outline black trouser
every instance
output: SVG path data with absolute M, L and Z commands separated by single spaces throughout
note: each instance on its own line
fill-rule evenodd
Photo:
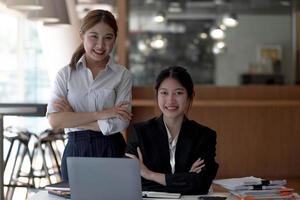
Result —
M 99 132 L 87 130 L 85 131 L 80 131 L 72 132 L 68 133 L 68 142 L 66 146 L 63 154 L 61 166 L 62 176 L 63 181 L 69 182 L 68 181 L 67 165 L 66 158 L 69 157 L 123 157 L 124 155 L 126 144 L 122 135 L 118 133 L 112 135 L 106 136 Z

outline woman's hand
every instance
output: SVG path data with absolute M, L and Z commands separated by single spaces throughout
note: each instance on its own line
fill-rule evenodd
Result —
M 106 109 L 102 111 L 104 115 L 104 118 L 110 118 L 117 117 L 124 120 L 129 122 L 130 121 L 132 117 L 132 113 L 128 111 L 129 102 L 123 102 L 112 108 Z
M 193 163 L 193 164 L 189 172 L 200 173 L 203 167 L 205 166 L 204 161 L 203 159 L 199 158 Z
M 138 159 L 139 160 L 140 168 L 140 172 L 142 177 L 148 180 L 150 180 L 150 178 L 152 171 L 150 170 L 144 165 L 143 160 L 142 154 L 139 148 L 140 147 L 137 147 L 138 157 L 138 158 L 134 155 L 133 154 L 125 153 L 126 156 L 134 159 Z
M 56 109 L 60 112 L 74 112 L 74 111 L 67 99 L 63 97 L 60 98 L 60 99 L 53 102 L 53 104 L 55 108 Z

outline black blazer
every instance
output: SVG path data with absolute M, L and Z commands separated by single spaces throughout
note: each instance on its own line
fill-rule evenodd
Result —
M 144 164 L 152 171 L 166 174 L 166 187 L 155 182 L 144 179 L 142 179 L 142 187 L 144 191 L 153 191 L 176 192 L 183 194 L 204 194 L 208 193 L 209 188 L 216 175 L 218 169 L 218 165 L 215 160 L 216 150 L 216 133 L 210 128 L 203 126 L 192 120 L 184 119 L 178 138 L 175 155 L 175 172 L 173 175 L 171 171 L 168 138 L 162 115 L 158 118 L 154 118 L 148 121 L 140 123 L 134 125 L 128 139 L 126 152 L 137 155 L 136 147 L 140 147 L 143 157 Z M 189 171 L 192 165 L 199 157 L 205 160 L 205 166 L 200 173 L 190 173 Z

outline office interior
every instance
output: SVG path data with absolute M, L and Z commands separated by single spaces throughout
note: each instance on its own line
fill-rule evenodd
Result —
M 37 3 L 42 9 L 30 8 L 18 5 L 22 0 L 0 0 L 0 125 L 3 129 L 0 138 L 2 185 L 0 190 L 6 199 L 28 199 L 27 187 L 14 187 L 9 197 L 5 196 L 10 187 L 3 187 L 11 181 L 13 161 L 5 162 L 12 142 L 4 134 L 20 131 L 35 135 L 27 143 L 30 154 L 37 148 L 36 141 L 41 141 L 40 135 L 52 132 L 45 116 L 45 106 L 48 102 L 51 85 L 57 71 L 68 64 L 73 52 L 80 43 L 79 31 L 80 21 L 87 12 L 94 9 L 108 9 L 117 17 L 119 29 L 117 41 L 113 55 L 118 62 L 128 68 L 133 75 L 133 116 L 132 123 L 144 121 L 160 114 L 156 104 L 153 88 L 154 79 L 161 69 L 174 65 L 184 66 L 191 74 L 195 85 L 195 96 L 192 107 L 189 112 L 188 117 L 217 131 L 217 160 L 220 166 L 216 178 L 254 176 L 271 179 L 287 179 L 289 186 L 300 192 L 300 86 L 300 2 L 296 0 L 122 0 L 58 0 L 24 1 Z M 55 174 L 49 178 L 41 177 L 36 180 L 38 187 L 60 180 L 59 175 Z M 62 132 L 62 136 L 56 140 L 55 149 L 58 161 L 64 147 L 65 138 Z M 50 149 L 45 151 L 45 162 L 55 165 Z M 12 149 L 11 157 L 14 161 L 18 156 L 16 144 Z M 24 156 L 24 165 L 28 173 L 30 156 Z M 43 165 L 42 155 L 37 153 L 38 163 Z M 6 112 L 13 107 L 13 114 Z M 130 131 L 124 133 L 125 139 Z M 32 186 L 29 191 L 35 191 Z M 24 113 L 21 108 L 29 112 Z M 226 18 L 229 23 L 225 25 Z

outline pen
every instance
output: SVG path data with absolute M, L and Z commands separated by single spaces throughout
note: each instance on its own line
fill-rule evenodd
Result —
M 280 189 L 283 187 L 280 185 L 264 185 L 260 184 L 262 185 L 250 185 L 238 186 L 234 189 L 239 190 L 265 190 L 276 189 Z
M 288 182 L 285 179 L 281 180 L 270 180 L 264 179 L 260 181 L 248 181 L 244 182 L 244 185 L 249 186 L 258 185 L 262 185 L 266 186 L 271 185 L 281 185 L 281 186 L 286 184 Z

